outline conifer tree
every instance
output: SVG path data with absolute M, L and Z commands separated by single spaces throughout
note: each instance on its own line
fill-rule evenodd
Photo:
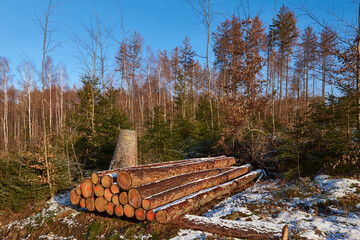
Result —
M 287 101 L 288 93 L 288 87 L 289 67 L 290 59 L 293 53 L 293 48 L 297 40 L 298 36 L 298 30 L 296 25 L 297 21 L 294 12 L 284 5 L 283 5 L 280 10 L 275 19 L 273 19 L 273 23 L 270 27 L 274 34 L 275 40 L 280 56 L 280 76 L 279 89 L 280 87 L 279 96 L 279 116 L 281 116 L 281 109 L 283 90 L 283 83 L 285 78 L 285 101 Z M 284 68 L 285 70 L 285 77 L 284 75 Z

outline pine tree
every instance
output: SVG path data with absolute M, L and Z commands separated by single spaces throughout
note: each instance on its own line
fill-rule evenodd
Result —
M 280 55 L 280 81 L 279 86 L 280 90 L 279 95 L 279 116 L 281 116 L 281 109 L 283 90 L 283 83 L 285 78 L 285 101 L 287 101 L 288 93 L 288 87 L 289 67 L 290 59 L 292 55 L 293 48 L 297 40 L 298 36 L 298 30 L 296 26 L 297 20 L 296 20 L 294 12 L 287 7 L 283 5 L 280 10 L 275 19 L 273 19 L 273 23 L 270 27 L 274 34 L 275 40 L 276 45 L 278 46 L 278 50 Z M 284 67 L 285 69 L 285 77 L 284 75 Z M 287 106 L 287 103 L 284 104 Z
M 327 28 L 324 28 L 320 34 L 320 38 L 319 49 L 320 47 L 319 55 L 321 68 L 322 76 L 322 102 L 325 103 L 325 93 L 326 83 L 331 81 L 327 78 L 327 77 L 331 71 L 331 69 L 334 64 L 334 59 L 333 57 L 335 54 L 337 43 L 337 39 L 335 33 L 334 35 L 334 31 Z

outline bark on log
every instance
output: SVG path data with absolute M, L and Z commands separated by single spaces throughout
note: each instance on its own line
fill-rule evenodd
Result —
M 79 205 L 81 208 L 85 208 L 86 206 L 86 202 L 85 198 L 81 198 L 79 204 Z
M 174 224 L 183 228 L 203 231 L 223 236 L 239 238 L 266 240 L 267 239 L 278 239 L 281 235 L 281 229 L 278 229 L 278 225 L 274 223 L 271 227 L 264 228 L 264 226 L 259 227 L 259 226 L 251 222 L 245 222 L 237 221 L 215 218 L 211 218 L 200 216 L 189 215 L 185 215 L 184 217 L 179 218 L 171 222 Z
M 114 209 L 115 205 L 111 202 L 108 202 L 106 205 L 106 209 L 105 207 L 106 212 L 110 215 L 113 215 L 114 213 Z
M 114 153 L 109 169 L 113 169 L 125 167 L 137 166 L 137 135 L 136 131 L 132 130 L 126 130 L 120 129 L 122 130 L 119 130 L 117 141 Z
M 126 203 L 123 208 L 125 216 L 127 216 L 129 218 L 133 218 L 135 214 L 135 210 L 131 205 L 127 204 Z
M 78 185 L 75 189 L 76 193 L 80 196 L 81 196 L 81 187 L 79 186 Z
M 85 202 L 86 206 L 86 207 L 88 210 L 89 211 L 95 211 L 95 199 L 93 198 L 87 198 Z
M 111 200 L 114 204 L 115 205 L 119 205 L 120 204 L 119 199 L 119 195 L 117 194 L 115 195 L 113 195 Z
M 216 186 L 234 179 L 247 173 L 251 170 L 252 166 L 249 164 L 243 166 L 232 169 L 214 176 L 188 183 L 168 190 L 145 198 L 142 202 L 142 207 L 146 210 L 153 209 L 186 196 L 204 189 Z
M 146 212 L 143 208 L 139 208 L 135 210 L 135 216 L 138 220 L 143 221 L 146 219 Z
M 152 210 L 148 210 L 146 213 L 146 217 L 148 221 L 153 221 L 155 218 L 155 214 Z
M 120 191 L 119 187 L 118 187 L 117 183 L 113 183 L 110 187 L 111 192 L 114 194 L 118 194 Z
M 113 195 L 110 190 L 111 189 L 107 188 L 104 190 L 104 196 L 106 200 L 106 201 L 111 202 L 112 200 Z
M 128 196 L 127 192 L 123 191 L 125 192 L 121 192 L 119 196 L 119 200 L 120 204 L 124 205 L 128 204 Z
M 71 204 L 76 205 L 78 205 L 80 201 L 81 197 L 81 196 L 77 194 L 75 189 L 72 189 L 70 193 L 70 198 Z
M 109 174 L 105 174 L 107 175 L 102 176 L 101 181 L 101 185 L 105 188 L 110 188 L 114 181 L 116 181 L 116 174 L 114 174 L 114 176 Z
M 92 174 L 92 178 L 94 178 L 94 182 L 100 183 L 98 182 L 101 180 L 99 180 L 103 175 L 110 174 L 118 174 L 116 173 L 120 170 L 139 169 L 151 168 L 158 167 L 173 165 L 184 164 L 195 162 L 207 161 L 209 158 L 194 158 L 190 159 L 186 159 L 173 161 L 164 162 L 161 162 L 143 165 L 130 167 L 126 167 L 119 169 L 105 170 L 93 173 Z M 218 156 L 221 157 L 226 157 L 224 156 Z
M 95 184 L 94 190 L 95 196 L 99 197 L 104 196 L 104 189 L 102 185 L 98 184 L 96 186 Z
M 215 187 L 209 188 L 192 195 L 183 198 L 173 203 L 168 204 L 159 208 L 153 210 L 155 213 L 155 217 L 158 222 L 164 223 L 182 215 L 211 201 L 219 197 L 240 187 L 252 181 L 258 177 L 262 173 L 261 169 L 256 171 L 253 171 L 241 177 Z
M 116 205 L 114 211 L 116 216 L 121 217 L 124 215 L 123 206 L 121 205 Z
M 117 175 L 117 182 L 120 187 L 125 190 L 141 185 L 171 177 L 191 172 L 217 168 L 227 167 L 235 164 L 236 160 L 233 158 L 215 157 L 217 158 L 211 158 L 208 160 L 199 162 L 195 162 L 187 164 L 173 165 L 154 168 L 142 169 L 138 169 L 120 170 Z
M 88 198 L 93 197 L 94 193 L 93 188 L 93 184 L 90 178 L 85 178 L 81 183 L 80 185 L 81 189 L 82 195 L 84 198 Z
M 99 197 L 95 199 L 95 207 L 98 212 L 103 212 L 105 211 L 105 207 L 107 203 L 106 199 L 103 197 Z
M 227 168 L 222 168 L 216 169 L 206 170 L 184 174 L 168 178 L 158 181 L 136 187 L 129 190 L 128 195 L 129 203 L 135 208 L 139 208 L 143 199 L 161 192 L 183 185 L 190 182 L 214 176 L 229 170 L 234 167 L 229 167 Z

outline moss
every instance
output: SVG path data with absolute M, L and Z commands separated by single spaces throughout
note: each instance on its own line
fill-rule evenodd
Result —
M 98 238 L 98 236 L 104 234 L 108 226 L 107 222 L 102 221 L 104 220 L 98 219 L 90 225 L 88 227 L 88 234 L 87 239 L 92 240 L 94 240 Z

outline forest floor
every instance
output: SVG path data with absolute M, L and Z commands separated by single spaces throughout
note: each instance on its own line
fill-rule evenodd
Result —
M 262 179 L 254 185 L 239 193 L 219 200 L 211 205 L 206 211 L 200 210 L 201 214 L 215 222 L 219 219 L 225 219 L 242 222 L 244 226 L 249 228 L 253 226 L 280 231 L 286 223 L 289 227 L 291 239 L 359 239 L 360 233 L 360 181 L 353 179 L 338 179 L 323 175 L 319 175 L 312 180 L 305 178 L 292 182 L 285 182 L 281 180 L 270 180 Z M 0 239 L 135 239 L 170 239 L 174 240 L 185 239 L 228 239 L 204 232 L 178 228 L 167 224 L 150 223 L 134 221 L 130 221 L 125 218 L 110 217 L 105 214 L 94 214 L 80 208 L 73 207 L 69 200 L 69 192 L 65 192 L 58 195 L 53 199 L 24 210 L 21 214 L 6 212 L 0 212 Z

